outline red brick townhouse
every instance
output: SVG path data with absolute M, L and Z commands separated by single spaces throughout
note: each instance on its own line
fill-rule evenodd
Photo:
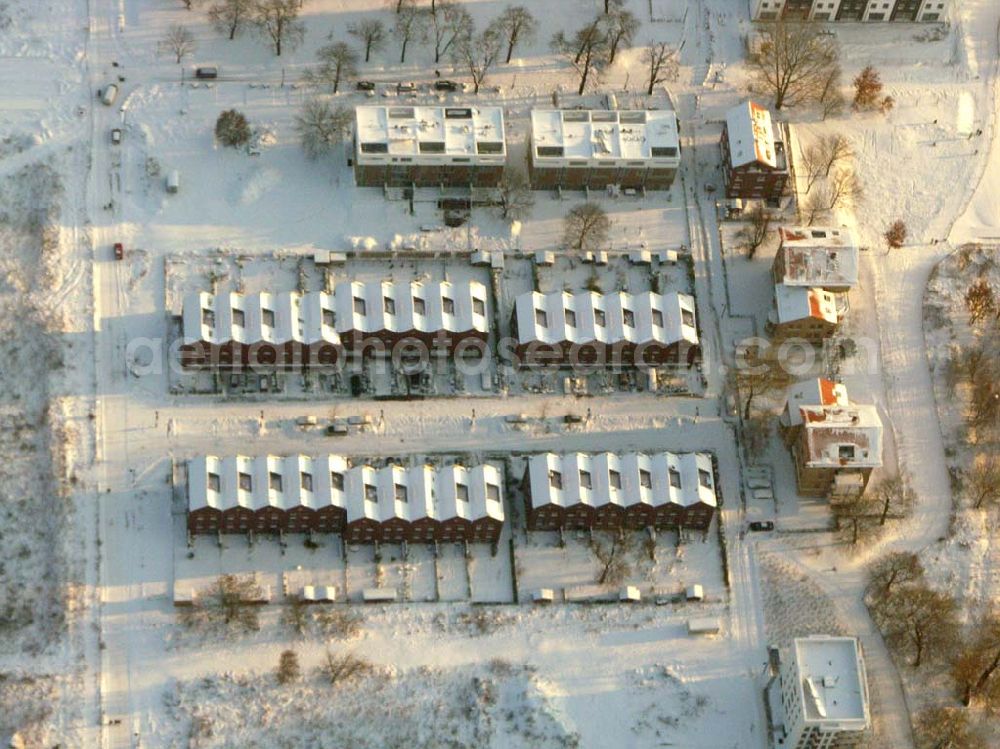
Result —
M 784 136 L 780 124 L 772 122 L 769 111 L 751 100 L 730 110 L 726 115 L 721 141 L 726 198 L 778 200 L 784 192 L 790 175 Z

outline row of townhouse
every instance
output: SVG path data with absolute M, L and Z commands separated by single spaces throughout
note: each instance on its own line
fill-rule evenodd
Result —
M 712 457 L 705 453 L 667 453 L 654 454 L 628 453 L 563 454 L 543 453 L 528 457 L 522 484 L 528 528 L 532 530 L 646 528 L 674 528 L 707 529 L 718 506 Z
M 591 292 L 553 292 L 545 294 L 534 292 L 516 297 L 511 323 L 516 340 L 519 360 L 526 364 L 545 364 L 550 363 L 648 365 L 693 363 L 700 353 L 694 298 L 685 294 L 644 292 L 636 294 L 621 292 L 602 294 Z
M 947 19 L 948 0 L 751 0 L 752 18 L 759 21 L 788 20 L 839 21 L 881 22 L 885 21 L 904 22 L 939 22 Z
M 874 470 L 882 466 L 883 427 L 876 406 L 851 403 L 845 385 L 820 378 L 798 383 L 789 389 L 785 407 L 779 419 L 779 425 L 784 441 L 791 451 L 796 470 L 797 491 L 802 496 L 823 497 L 835 502 L 864 493 Z
M 798 338 L 817 346 L 836 333 L 848 310 L 848 291 L 859 283 L 859 250 L 850 230 L 831 227 L 803 226 L 782 226 L 777 229 L 780 242 L 772 266 L 772 278 L 774 285 L 774 304 L 767 321 L 767 332 L 775 343 Z
M 358 106 L 355 111 L 353 167 L 357 185 L 381 187 L 442 186 L 498 187 L 508 158 L 504 115 L 501 107 L 449 107 L 394 105 L 390 106 Z M 612 184 L 626 189 L 669 190 L 681 163 L 678 119 L 674 110 L 581 110 L 547 109 L 532 111 L 528 169 L 529 182 L 534 189 L 604 189 Z
M 502 473 L 490 463 L 473 466 L 420 464 L 407 467 L 391 464 L 378 468 L 337 455 L 305 456 L 205 456 L 195 457 L 187 463 L 187 524 L 190 534 L 221 533 L 303 533 L 308 532 L 341 533 L 347 543 L 402 542 L 497 542 L 504 521 Z
M 482 283 L 370 283 L 344 282 L 336 285 L 334 293 L 195 293 L 185 297 L 182 315 L 181 364 L 190 368 L 279 367 L 289 369 L 335 366 L 346 353 L 364 356 L 401 345 L 421 344 L 427 352 L 459 356 L 485 353 L 490 324 L 487 288 Z M 512 325 L 520 364 L 651 365 L 694 362 L 700 354 L 694 298 L 686 294 L 565 292 L 542 293 L 529 292 L 515 298 Z
M 452 353 L 459 347 L 464 351 L 484 352 L 488 326 L 487 288 L 481 283 L 416 282 L 398 283 L 385 281 L 372 283 L 344 282 L 337 284 L 333 294 L 313 292 L 190 294 L 183 300 L 181 362 L 186 367 L 238 367 L 269 365 L 293 368 L 306 364 L 320 366 L 336 364 L 345 349 L 361 353 L 378 345 L 391 347 L 403 341 L 420 342 L 433 351 Z

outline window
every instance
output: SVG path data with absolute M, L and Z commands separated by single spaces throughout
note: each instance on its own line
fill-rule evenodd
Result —
M 381 154 L 388 153 L 388 143 L 361 143 L 361 153 L 379 153 Z
M 486 493 L 488 501 L 500 502 L 500 489 L 498 485 L 491 484 L 487 483 L 486 488 Z
M 574 311 L 569 309 L 565 309 L 564 311 L 566 323 L 569 327 L 576 327 L 576 316 Z
M 627 309 L 623 309 L 623 317 L 624 325 L 628 327 L 635 327 L 635 319 L 634 312 Z
M 326 326 L 333 327 L 335 323 L 335 316 L 333 310 L 323 309 L 322 312 L 322 324 Z
M 313 492 L 313 478 L 311 474 L 304 472 L 300 472 L 300 484 L 303 491 Z
M 360 315 L 364 316 L 366 313 L 366 304 L 364 299 L 359 297 L 353 297 L 353 307 L 354 313 Z
M 855 445 L 840 445 L 838 449 L 839 459 L 853 459 L 855 456 Z
M 701 486 L 707 488 L 712 488 L 712 479 L 711 475 L 708 471 L 703 469 L 699 469 L 699 481 Z
M 444 314 L 449 314 L 453 315 L 455 311 L 455 303 L 453 299 L 446 297 L 442 297 L 442 306 Z
M 385 314 L 394 315 L 395 313 L 395 303 L 393 299 L 387 296 L 383 298 L 383 306 Z
M 661 311 L 653 308 L 652 313 L 652 321 L 654 326 L 663 328 L 663 315 Z
M 238 485 L 240 490 L 248 492 L 252 492 L 252 478 L 250 474 L 242 472 L 238 473 Z
M 394 493 L 395 501 L 400 502 L 406 503 L 408 500 L 408 493 L 407 486 L 402 484 L 394 484 Z
M 543 327 L 547 327 L 547 315 L 545 311 L 540 309 L 536 308 L 534 312 L 535 316 L 535 322 L 537 326 Z
M 261 309 L 262 319 L 262 325 L 270 327 L 274 327 L 275 321 L 275 314 L 273 310 L 265 309 Z
M 655 158 L 668 157 L 676 157 L 678 152 L 676 147 L 669 146 L 671 147 L 651 147 L 651 156 Z
M 669 479 L 670 486 L 674 488 L 678 489 L 682 488 L 681 481 L 681 477 L 679 471 L 675 468 L 671 467 L 668 471 Z
M 377 503 L 378 499 L 378 494 L 376 485 L 366 483 L 364 486 L 364 495 L 366 500 L 370 502 Z
M 551 487 L 557 489 L 562 489 L 562 477 L 560 472 L 553 470 L 549 471 L 549 482 Z
M 417 314 L 422 315 L 426 314 L 426 307 L 425 300 L 418 297 L 413 297 L 413 305 L 414 313 Z
M 606 327 L 606 315 L 603 310 L 595 309 L 595 321 L 597 326 L 602 327 Z
M 609 482 L 611 487 L 615 489 L 621 489 L 622 487 L 621 475 L 620 472 L 613 469 L 609 471 Z
M 445 153 L 445 142 L 421 142 L 419 145 L 419 149 L 420 153 L 431 154 L 441 154 Z
M 208 489 L 215 492 L 219 492 L 221 489 L 221 479 L 219 475 L 214 473 L 208 473 Z
M 538 146 L 536 149 L 537 156 L 542 157 L 564 157 L 564 148 L 561 146 Z
M 456 485 L 456 493 L 457 499 L 463 502 L 469 502 L 469 488 L 466 484 L 458 483 Z
M 481 154 L 502 154 L 504 146 L 502 142 L 486 141 L 477 143 L 477 152 Z
M 640 486 L 644 488 L 651 488 L 652 485 L 651 480 L 651 473 L 646 470 L 640 469 L 639 474 L 640 482 Z
M 269 472 L 269 487 L 271 490 L 279 492 L 282 491 L 282 478 L 281 474 L 274 472 Z
M 481 299 L 475 298 L 473 300 L 473 311 L 475 315 L 485 316 L 486 312 L 485 302 Z
M 682 309 L 681 312 L 682 324 L 689 327 L 694 327 L 695 323 L 694 314 L 690 310 Z
M 593 488 L 592 487 L 591 473 L 585 470 L 580 470 L 579 473 L 580 486 L 583 488 L 589 489 Z
M 245 327 L 245 314 L 243 310 L 235 308 L 232 308 L 232 319 L 235 326 L 241 327 Z
M 209 327 L 214 327 L 215 320 L 214 315 L 214 311 L 207 308 L 202 308 L 202 324 Z

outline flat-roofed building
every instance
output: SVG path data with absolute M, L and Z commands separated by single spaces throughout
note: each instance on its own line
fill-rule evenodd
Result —
M 772 719 L 772 746 L 776 749 L 845 749 L 858 744 L 871 726 L 870 706 L 866 669 L 858 638 L 820 635 L 813 635 L 805 638 L 796 638 L 788 650 L 782 651 L 778 677 L 772 681 L 767 690 Z
M 357 185 L 378 187 L 439 186 L 455 186 L 495 187 L 499 183 L 507 157 L 503 111 L 501 107 L 456 107 L 393 105 L 389 106 L 360 106 L 355 109 L 354 170 Z
M 859 253 L 853 234 L 846 228 L 799 226 L 783 226 L 778 229 L 780 244 L 772 265 L 772 274 L 775 283 L 782 283 L 788 286 L 816 287 L 835 292 L 846 292 L 858 284 L 859 276 Z
M 677 116 L 673 109 L 653 110 L 584 110 L 536 109 L 531 112 L 531 140 L 529 156 L 529 178 L 534 189 L 604 189 L 610 185 L 651 190 L 669 190 L 680 165 L 680 145 Z

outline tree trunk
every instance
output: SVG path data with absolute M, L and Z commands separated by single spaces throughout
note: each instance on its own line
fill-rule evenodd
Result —
M 859 518 L 855 517 L 852 521 L 852 540 L 851 542 L 852 546 L 857 544 L 859 535 L 859 526 L 860 522 Z
M 508 39 L 508 48 L 505 61 L 505 64 L 509 64 L 512 58 L 512 54 L 514 46 L 516 40 L 513 38 Z
M 405 62 L 405 57 L 408 40 L 404 40 L 402 44 L 400 62 L 401 64 Z
M 922 661 L 923 645 L 922 629 L 917 625 L 914 626 L 914 643 L 916 648 L 915 659 L 913 665 L 916 669 L 920 666 Z
M 367 40 L 365 47 L 365 62 L 368 63 L 370 58 L 370 53 L 372 44 L 370 40 Z
M 340 80 L 340 73 L 339 68 L 336 73 L 334 78 L 333 93 L 336 94 L 338 93 Z
M 616 38 L 613 42 L 610 49 L 608 63 L 609 66 L 613 64 L 615 60 L 618 46 L 620 42 L 620 40 Z
M 997 669 L 1000 668 L 1000 649 L 998 649 L 993 660 L 987 668 L 981 673 L 974 686 L 970 690 L 970 701 L 973 693 L 979 693 L 985 687 L 986 683 Z
M 229 40 L 234 40 L 236 31 L 239 24 L 235 21 L 230 24 Z
M 582 72 L 581 79 L 578 91 L 578 95 L 583 95 L 586 85 L 590 70 L 589 60 L 587 65 L 586 63 Z

